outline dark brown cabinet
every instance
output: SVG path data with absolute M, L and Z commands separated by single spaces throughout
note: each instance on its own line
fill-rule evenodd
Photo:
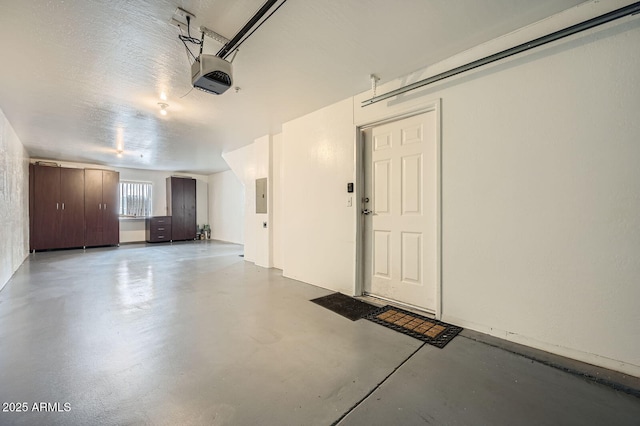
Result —
M 31 250 L 42 250 L 56 248 L 84 247 L 84 170 L 58 167 L 30 165 L 30 205 L 31 223 L 30 242 Z
M 119 177 L 119 173 L 114 171 L 91 169 L 85 169 L 85 182 L 84 186 L 85 202 L 85 245 L 89 247 L 94 246 L 115 245 L 119 244 L 118 187 Z
M 171 241 L 172 237 L 171 233 L 172 227 L 172 217 L 168 216 L 158 216 L 146 218 L 146 241 L 151 243 L 160 242 L 166 242 Z
M 196 236 L 196 180 L 191 178 L 173 177 L 167 178 L 167 206 L 168 214 L 171 218 L 172 225 L 171 240 L 193 240 Z

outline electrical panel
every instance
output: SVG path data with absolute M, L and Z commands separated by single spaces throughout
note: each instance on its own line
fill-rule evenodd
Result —
M 266 214 L 267 212 L 268 201 L 267 196 L 267 178 L 256 179 L 256 214 Z

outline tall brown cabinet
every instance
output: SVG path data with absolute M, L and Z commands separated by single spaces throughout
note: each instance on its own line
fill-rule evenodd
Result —
M 39 250 L 119 244 L 118 193 L 119 173 L 111 171 L 68 168 L 30 164 L 30 250 Z
M 31 206 L 31 250 L 40 250 L 56 248 L 84 247 L 84 170 L 67 168 L 41 166 L 31 165 Z
M 167 205 L 168 215 L 171 216 L 171 239 L 175 241 L 178 240 L 193 240 L 196 236 L 196 180 L 191 178 L 176 177 L 172 176 L 167 179 Z
M 85 221 L 86 227 L 85 236 L 86 246 L 118 245 L 119 241 L 118 189 L 119 173 L 114 171 L 91 169 L 85 169 Z

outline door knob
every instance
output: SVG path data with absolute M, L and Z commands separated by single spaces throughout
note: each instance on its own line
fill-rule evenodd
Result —
M 373 214 L 374 213 L 373 211 L 368 209 L 364 209 L 363 211 L 362 209 L 362 214 L 367 215 Z

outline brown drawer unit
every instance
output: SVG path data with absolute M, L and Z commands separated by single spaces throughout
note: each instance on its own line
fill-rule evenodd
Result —
M 150 217 L 146 219 L 146 241 L 150 243 L 161 242 L 166 242 L 171 241 L 172 224 L 171 223 L 171 216 L 157 216 L 155 217 Z

